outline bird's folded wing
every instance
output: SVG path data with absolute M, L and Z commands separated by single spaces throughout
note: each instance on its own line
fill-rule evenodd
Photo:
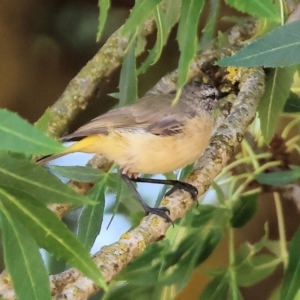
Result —
M 182 131 L 182 128 L 187 118 L 191 118 L 194 116 L 194 112 L 184 103 L 180 102 L 173 106 L 172 105 L 173 95 L 153 96 L 154 95 L 144 97 L 133 104 L 112 110 L 92 120 L 78 129 L 73 133 L 62 138 L 62 141 L 77 140 L 87 136 L 98 134 L 108 134 L 110 130 L 118 129 L 127 130 L 138 130 L 142 129 L 156 135 L 169 135 L 178 133 Z

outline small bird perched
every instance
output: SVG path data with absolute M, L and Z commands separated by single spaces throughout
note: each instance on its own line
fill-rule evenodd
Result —
M 124 180 L 133 191 L 147 213 L 152 213 L 162 216 L 170 223 L 171 219 L 165 214 L 169 209 L 162 207 L 153 209 L 144 203 L 131 181 L 170 184 L 177 188 L 186 189 L 195 200 L 198 192 L 195 187 L 189 184 L 174 180 L 164 180 L 139 178 L 138 173 L 151 174 L 166 173 L 188 165 L 196 161 L 208 145 L 214 126 L 214 111 L 217 105 L 218 95 L 217 89 L 209 85 L 203 84 L 193 80 L 185 86 L 177 104 L 171 105 L 175 94 L 153 95 L 146 96 L 129 105 L 112 110 L 92 120 L 72 133 L 63 137 L 61 141 L 78 141 L 72 145 L 68 147 L 61 153 L 44 157 L 37 161 L 40 165 L 54 159 L 74 152 L 95 153 L 102 154 L 119 165 Z

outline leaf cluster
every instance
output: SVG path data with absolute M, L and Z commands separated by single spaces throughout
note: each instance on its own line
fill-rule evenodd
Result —
M 88 252 L 83 245 L 55 214 L 46 207 L 51 204 L 69 204 L 75 207 L 82 206 L 93 208 L 98 205 L 99 195 L 93 191 L 89 196 L 79 195 L 51 174 L 44 168 L 30 161 L 30 155 L 48 154 L 58 152 L 63 149 L 61 145 L 47 136 L 37 128 L 31 125 L 14 113 L 1 109 L 0 113 L 1 117 L 0 134 L 1 138 L 0 151 L 0 219 L 5 263 L 13 282 L 16 293 L 19 299 L 51 299 L 48 274 L 38 249 L 43 248 L 56 256 L 66 261 L 91 278 L 98 284 L 106 289 L 106 285 L 100 272 L 92 260 Z M 101 201 L 101 206 L 105 202 Z

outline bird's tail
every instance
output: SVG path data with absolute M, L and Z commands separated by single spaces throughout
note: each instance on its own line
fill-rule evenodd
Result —
M 62 152 L 57 154 L 49 155 L 44 156 L 37 160 L 36 161 L 37 164 L 42 165 L 57 158 L 64 156 L 71 153 L 78 152 L 91 153 L 95 153 L 99 152 L 97 150 L 101 149 L 101 142 L 102 140 L 100 136 L 96 135 L 92 136 L 86 137 L 79 141 L 68 147 Z
M 46 163 L 63 156 L 69 154 L 69 152 L 63 152 L 58 154 L 48 155 L 44 156 L 36 160 L 36 163 L 39 165 L 44 165 Z

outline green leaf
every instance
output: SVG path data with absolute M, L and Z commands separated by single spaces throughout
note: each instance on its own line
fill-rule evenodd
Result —
M 300 178 L 300 167 L 294 166 L 293 165 L 293 169 L 288 171 L 280 171 L 269 173 L 261 173 L 254 176 L 254 177 L 259 183 L 267 185 L 278 186 L 285 185 L 295 181 Z
M 226 299 L 227 292 L 229 287 L 229 281 L 227 273 L 224 270 L 224 273 L 217 276 L 211 281 L 209 282 L 202 293 L 199 298 L 199 300 L 215 300 Z
M 239 200 L 234 203 L 231 209 L 232 209 L 232 217 L 230 221 L 232 227 L 237 228 L 243 227 L 254 215 L 256 211 L 257 207 L 258 192 L 254 194 L 252 194 L 244 196 L 242 195 Z
M 108 13 L 108 11 L 110 7 L 110 0 L 98 0 L 98 5 L 100 10 L 99 19 L 99 23 L 97 35 L 97 41 L 100 41 L 106 21 Z
M 38 247 L 26 229 L 12 213 L 3 207 L 1 202 L 0 220 L 5 264 L 11 277 L 16 295 L 19 300 L 37 299 L 35 300 L 43 299 L 50 300 L 51 296 L 48 275 L 42 260 Z M 1 201 L 3 200 L 1 194 L 0 196 Z
M 197 27 L 198 21 L 204 5 L 204 0 L 186 0 L 182 2 L 182 6 L 177 37 L 179 45 L 180 53 L 178 68 L 178 80 L 177 85 L 179 91 L 188 80 L 189 69 L 190 63 L 194 56 L 197 50 Z
M 146 300 L 161 299 L 160 295 L 155 294 L 155 286 L 153 287 L 142 287 L 134 285 L 130 285 L 127 281 L 122 281 L 124 282 L 120 282 L 116 283 L 109 292 L 109 293 L 104 296 L 103 300 L 113 300 L 117 299 L 128 300 L 132 300 L 134 294 L 134 299 L 142 300 Z M 143 275 L 145 277 L 146 277 L 144 273 Z
M 121 211 L 127 215 L 129 215 L 132 217 L 133 214 L 142 210 L 142 208 L 139 202 L 132 191 L 122 179 L 121 181 L 121 177 L 116 183 L 115 185 L 114 192 L 116 192 L 116 201 L 113 208 L 112 213 L 113 214 L 112 219 L 114 218 L 115 214 L 117 214 L 117 212 L 121 212 Z
M 0 185 L 10 186 L 24 191 L 47 204 L 52 203 L 69 203 L 78 205 L 95 204 L 86 197 L 78 194 L 63 183 L 44 168 L 28 161 L 14 158 L 5 153 L 0 153 Z
M 216 182 L 212 182 L 212 186 L 211 184 L 212 187 L 215 191 L 217 195 L 217 200 L 218 198 L 219 203 L 224 203 L 225 201 L 225 196 L 223 191 L 221 187 Z
M 51 115 L 50 110 L 51 109 L 47 108 L 44 113 L 39 119 L 39 120 L 34 123 L 34 126 L 40 130 L 44 132 L 46 132 L 50 121 L 51 119 Z
M 154 46 L 150 51 L 150 52 L 147 57 L 138 70 L 138 74 L 144 73 L 148 68 L 151 65 L 156 63 L 160 57 L 162 52 L 163 47 L 166 43 L 168 36 L 168 34 L 166 26 L 166 22 L 163 10 L 160 5 L 156 6 L 156 7 L 154 12 L 157 30 L 157 35 L 156 42 Z
M 260 254 L 262 255 L 252 256 L 245 260 L 240 264 L 235 267 L 237 282 L 238 285 L 244 287 L 249 287 L 261 281 L 266 278 L 273 273 L 276 268 L 281 262 L 281 260 L 272 255 L 264 254 Z
M 92 167 L 86 166 L 57 166 L 51 165 L 50 168 L 51 169 L 56 172 L 60 175 L 69 179 L 81 182 L 95 182 L 101 179 L 107 175 L 107 173 L 105 173 L 99 170 Z
M 40 246 L 56 256 L 61 258 L 67 261 L 103 288 L 106 289 L 106 284 L 101 273 L 97 268 L 95 264 L 92 260 L 89 254 L 78 240 L 58 218 L 52 211 L 48 210 L 46 206 L 36 199 L 25 193 L 15 189 L 7 187 L 0 189 L 0 195 L 3 205 L 7 211 L 23 224 Z
M 228 211 L 222 208 L 211 205 L 200 205 L 198 209 L 199 214 L 193 217 L 193 219 L 191 223 L 191 226 L 196 228 L 200 228 L 207 223 L 212 219 L 214 219 L 216 215 L 219 216 L 228 214 Z M 221 221 L 223 218 L 222 216 Z
M 138 74 L 144 73 L 150 65 L 152 65 L 156 63 L 160 57 L 162 52 L 163 48 L 167 42 L 170 33 L 172 28 L 178 20 L 180 13 L 180 5 L 179 5 L 181 1 L 176 0 L 176 4 L 175 1 L 171 1 L 169 0 L 164 3 L 165 6 L 163 10 L 162 5 L 157 5 L 154 11 L 155 18 L 157 30 L 157 36 L 155 46 L 151 50 L 148 56 L 141 66 L 138 70 Z M 164 12 L 165 9 L 165 14 Z
M 232 0 L 226 0 L 225 2 L 239 11 L 252 15 L 259 18 L 267 18 L 272 20 L 276 20 L 279 22 L 281 21 L 280 12 L 280 11 L 276 5 L 275 6 L 272 0 L 263 0 L 265 1 L 257 0 L 246 1 Z
M 292 300 L 296 299 L 295 296 L 299 290 L 300 274 L 300 258 L 299 254 L 300 244 L 300 229 L 299 227 L 291 242 L 289 246 L 289 260 L 288 267 L 284 275 L 283 284 L 281 292 L 281 296 L 280 299 L 285 300 Z
M 300 112 L 300 99 L 299 95 L 293 92 L 290 92 L 290 94 L 286 102 L 283 111 L 289 113 L 293 113 Z
M 178 261 L 171 273 L 167 278 L 165 282 L 167 284 L 176 284 L 178 290 L 182 290 L 189 281 L 193 273 L 195 268 L 200 265 L 203 261 L 209 257 L 219 243 L 223 235 L 223 229 L 219 228 L 216 226 L 210 226 L 205 228 L 205 230 L 201 230 L 198 236 L 192 235 L 182 241 L 182 243 L 187 242 L 191 247 L 187 253 Z M 188 241 L 188 238 L 192 239 L 192 241 Z
M 157 262 L 158 254 L 159 252 L 159 256 L 162 257 L 164 253 L 169 250 L 170 245 L 169 241 L 163 241 L 163 242 L 152 244 L 146 248 L 142 255 L 137 258 L 129 265 L 117 276 L 117 280 L 123 281 L 128 280 L 132 285 L 136 285 L 144 287 L 152 286 L 158 283 L 158 273 L 161 267 L 160 264 L 162 262 Z M 147 277 L 142 275 L 147 274 Z
M 131 12 L 130 16 L 124 26 L 121 32 L 122 36 L 128 34 L 133 31 L 135 31 L 137 27 L 138 27 L 146 20 L 149 15 L 162 0 L 143 0 L 137 2 Z
M 134 295 L 136 299 L 143 299 L 147 300 L 156 299 L 160 299 L 161 290 L 166 286 L 160 284 L 160 277 L 162 276 L 161 265 L 166 252 L 170 251 L 170 244 L 168 240 L 165 240 L 158 243 L 154 243 L 147 247 L 144 252 L 129 265 L 117 276 L 116 280 L 120 280 L 113 286 L 111 285 L 108 293 L 103 300 L 118 299 L 132 299 L 132 295 Z
M 102 180 L 91 189 L 88 194 L 89 198 L 93 199 L 98 204 L 91 206 L 85 206 L 82 211 L 79 218 L 78 231 L 77 235 L 79 240 L 84 245 L 87 250 L 90 250 L 93 245 L 95 240 L 101 229 L 101 225 L 103 220 L 103 216 L 105 204 L 105 192 L 106 184 L 105 180 Z
M 298 20 L 279 27 L 263 37 L 246 46 L 233 56 L 231 57 L 225 58 L 217 62 L 221 66 L 236 66 L 255 67 L 259 66 L 270 67 L 280 67 L 300 64 L 300 36 L 299 32 L 300 20 Z
M 262 133 L 266 143 L 269 144 L 274 135 L 276 128 L 276 126 L 279 115 L 283 110 L 285 102 L 290 92 L 290 88 L 293 82 L 293 78 L 295 71 L 295 67 L 291 67 L 289 68 L 284 68 L 280 69 L 278 68 L 271 70 L 267 77 L 265 93 L 259 103 L 258 108 L 259 117 L 261 122 L 261 127 Z
M 200 48 L 204 48 L 209 44 L 212 39 L 215 32 L 215 26 L 216 26 L 219 14 L 220 6 L 220 0 L 211 0 L 210 2 L 209 0 L 210 6 L 210 10 L 207 21 L 203 30 L 202 29 L 202 34 L 200 42 Z
M 119 105 L 122 106 L 134 102 L 137 98 L 137 81 L 136 66 L 135 47 L 135 43 L 132 42 L 126 52 L 122 66 L 120 77 L 119 90 Z
M 239 289 L 234 280 L 230 280 L 229 283 L 229 287 L 228 292 L 227 299 L 234 300 L 242 300 L 244 299 Z
M 199 218 L 202 220 L 197 224 L 202 224 L 197 228 L 191 228 L 189 234 L 181 241 L 176 250 L 165 257 L 163 267 L 165 271 L 169 270 L 168 275 L 164 280 L 164 284 L 170 285 L 171 284 L 176 284 L 178 290 L 182 289 L 188 282 L 195 268 L 205 260 L 214 250 L 222 238 L 224 229 L 227 225 L 228 221 L 228 212 L 223 209 L 215 207 L 215 209 L 209 206 L 210 210 L 205 210 L 205 216 L 201 215 L 201 209 L 199 215 L 193 217 L 197 219 Z
M 26 154 L 50 154 L 60 152 L 65 148 L 61 144 L 47 136 L 41 131 L 30 124 L 25 120 L 20 117 L 16 114 L 11 112 L 4 109 L 0 109 L 0 150 L 25 153 Z
M 165 10 L 165 19 L 167 28 L 171 28 L 178 22 L 181 12 L 182 0 L 164 0 Z

